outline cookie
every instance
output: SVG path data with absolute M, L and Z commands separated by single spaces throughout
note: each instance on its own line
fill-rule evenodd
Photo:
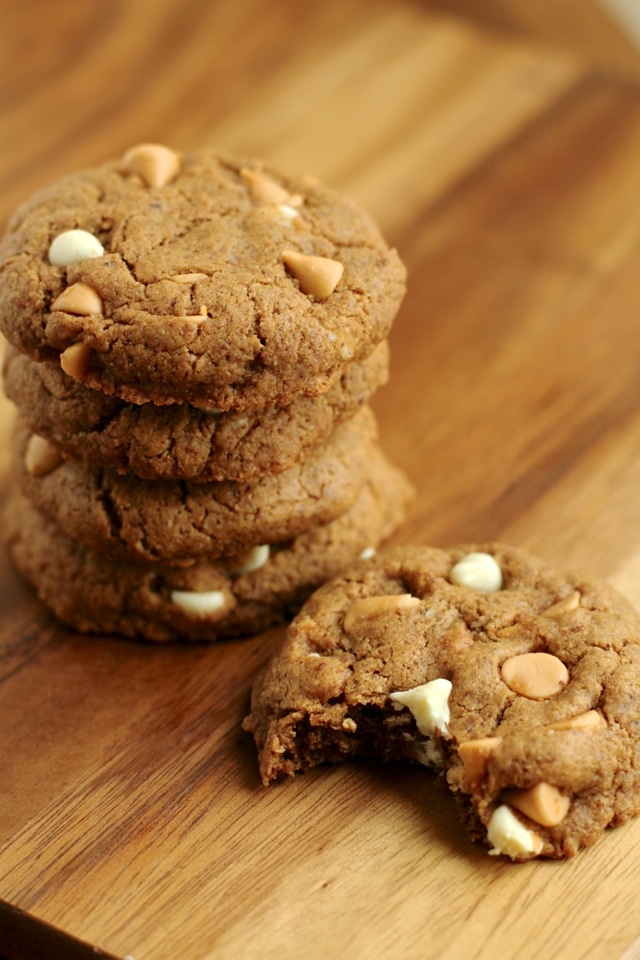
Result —
M 6 351 L 3 371 L 5 392 L 21 409 L 32 430 L 50 441 L 68 456 L 100 464 L 118 472 L 133 473 L 144 479 L 181 479 L 199 481 L 250 481 L 266 474 L 280 473 L 299 461 L 328 437 L 334 426 L 353 416 L 379 386 L 386 382 L 388 371 L 388 344 L 384 340 L 363 363 L 349 363 L 336 383 L 323 395 L 314 399 L 302 397 L 286 407 L 271 407 L 258 411 L 210 413 L 187 404 L 158 406 L 150 403 L 135 406 L 87 387 L 66 375 L 57 363 L 35 363 L 10 346 Z
M 16 474 L 24 493 L 68 535 L 85 545 L 111 556 L 154 562 L 160 560 L 187 564 L 201 556 L 212 558 L 225 553 L 237 553 L 256 543 L 288 540 L 315 526 L 335 519 L 351 507 L 368 472 L 376 441 L 376 423 L 371 409 L 364 406 L 355 417 L 336 428 L 328 440 L 297 465 L 280 474 L 245 484 L 228 481 L 213 483 L 162 480 L 146 481 L 130 475 L 119 475 L 86 462 L 62 460 L 53 448 L 19 424 L 16 436 Z
M 627 602 L 606 584 L 556 571 L 525 552 L 496 543 L 445 550 L 416 547 L 399 548 L 357 565 L 317 590 L 289 628 L 284 645 L 253 688 L 251 713 L 244 726 L 255 735 L 263 782 L 325 762 L 361 755 L 423 763 L 443 772 L 460 805 L 472 836 L 488 844 L 490 854 L 504 854 L 515 860 L 570 856 L 600 837 L 604 830 L 640 813 L 640 621 Z
M 364 481 L 356 502 L 348 513 L 325 526 L 318 527 L 290 541 L 256 547 L 241 556 L 199 562 L 185 568 L 114 561 L 85 548 L 59 531 L 53 522 L 40 513 L 17 490 L 13 491 L 6 520 L 10 553 L 17 567 L 36 589 L 40 597 L 61 621 L 83 632 L 113 633 L 157 641 L 212 641 L 222 637 L 252 634 L 282 620 L 306 598 L 313 588 L 389 535 L 401 522 L 411 490 L 402 474 L 390 466 L 377 448 L 372 452 L 370 477 Z
M 58 361 L 66 373 L 88 386 L 136 403 L 151 401 L 160 404 L 185 401 L 226 411 L 288 405 L 299 396 L 318 396 L 339 378 L 346 363 L 363 360 L 386 337 L 405 290 L 405 270 L 396 252 L 388 248 L 370 217 L 348 201 L 309 178 L 286 176 L 252 161 L 234 160 L 206 151 L 178 155 L 161 146 L 145 146 L 103 166 L 71 175 L 33 197 L 14 214 L 0 248 L 0 326 L 9 341 L 33 359 Z

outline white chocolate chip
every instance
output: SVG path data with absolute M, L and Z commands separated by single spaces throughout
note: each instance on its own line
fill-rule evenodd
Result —
M 255 571 L 259 569 L 268 561 L 270 554 L 270 548 L 268 544 L 262 544 L 254 547 L 242 556 L 243 564 L 232 571 L 236 575 L 247 574 Z
M 456 585 L 465 586 L 485 592 L 498 592 L 502 587 L 503 583 L 502 570 L 492 555 L 480 552 L 472 552 L 461 559 L 452 569 L 450 575 L 450 581 Z
M 287 204 L 278 204 L 277 209 L 281 219 L 286 223 L 291 223 L 299 217 L 299 211 Z
M 448 701 L 452 687 L 451 681 L 439 678 L 403 692 L 390 693 L 390 699 L 396 703 L 408 708 L 414 716 L 418 729 L 424 736 L 432 737 L 437 728 L 443 734 L 447 733 L 450 716 Z
M 175 590 L 171 592 L 171 601 L 191 616 L 206 616 L 217 612 L 223 609 L 227 604 L 227 598 L 223 592 L 216 590 L 199 592 Z
M 431 739 L 414 743 L 412 749 L 413 758 L 419 763 L 430 768 L 441 769 L 443 765 L 443 760 L 442 751 L 437 743 Z
M 505 854 L 513 858 L 525 855 L 535 856 L 541 852 L 544 843 L 538 836 L 523 825 L 507 805 L 500 805 L 492 815 L 487 830 L 487 836 L 492 846 L 489 855 L 496 855 Z
M 376 550 L 373 546 L 369 546 L 362 550 L 358 558 L 362 560 L 367 560 L 373 558 L 376 554 Z
M 59 234 L 50 245 L 48 256 L 49 261 L 52 265 L 64 267 L 83 260 L 104 256 L 104 249 L 101 243 L 93 234 L 81 229 L 72 229 Z

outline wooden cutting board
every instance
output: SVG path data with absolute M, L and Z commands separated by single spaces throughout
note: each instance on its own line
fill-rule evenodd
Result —
M 384 448 L 419 490 L 410 519 L 394 541 L 437 544 L 500 538 L 533 550 L 550 562 L 605 578 L 640 606 L 640 92 L 559 54 L 434 14 L 416 0 L 328 0 L 320 5 L 252 0 L 61 1 L 54 5 L 4 4 L 5 52 L 0 61 L 0 214 L 5 215 L 34 189 L 67 171 L 118 154 L 134 142 L 157 139 L 180 149 L 206 143 L 314 173 L 370 209 L 408 264 L 411 286 L 392 333 L 392 379 L 374 400 Z M 624 960 L 640 957 L 640 821 L 615 830 L 570 862 L 510 864 L 469 843 L 447 791 L 422 769 L 357 762 L 319 770 L 266 789 L 259 782 L 253 744 L 240 730 L 252 677 L 279 640 L 280 632 L 206 648 L 154 647 L 106 638 L 85 639 L 55 625 L 2 555 L 0 587 L 0 952 L 10 960 L 107 955 L 145 960 L 387 958 L 407 960 L 525 958 Z M 10 406 L 1 405 L 3 483 L 7 484 Z

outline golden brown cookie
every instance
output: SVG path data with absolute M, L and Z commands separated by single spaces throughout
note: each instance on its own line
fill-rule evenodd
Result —
M 20 423 L 16 436 L 16 475 L 25 494 L 67 534 L 86 546 L 112 556 L 151 562 L 162 560 L 187 565 L 199 557 L 213 558 L 225 553 L 237 553 L 256 543 L 288 540 L 316 526 L 333 520 L 351 508 L 367 475 L 376 449 L 376 423 L 372 411 L 365 405 L 356 416 L 341 425 L 302 462 L 281 473 L 248 483 L 233 482 L 201 483 L 173 480 L 145 481 L 131 475 L 122 476 L 86 462 L 56 459 L 54 450 Z
M 88 460 L 119 472 L 133 473 L 144 479 L 178 479 L 204 481 L 247 481 L 288 469 L 325 440 L 336 425 L 354 415 L 377 388 L 386 382 L 388 371 L 388 344 L 384 340 L 364 362 L 348 364 L 332 388 L 318 398 L 301 397 L 286 407 L 269 407 L 262 410 L 224 413 L 209 412 L 186 404 L 132 404 L 87 387 L 65 374 L 57 363 L 37 363 L 8 346 L 3 367 L 5 392 L 20 408 L 32 431 L 47 439 L 71 458 Z
M 326 391 L 341 374 L 346 363 L 363 360 L 386 336 L 404 293 L 405 271 L 395 251 L 388 248 L 371 218 L 348 201 L 308 178 L 286 176 L 253 161 L 233 160 L 207 150 L 179 155 L 163 147 L 147 145 L 103 166 L 69 176 L 33 197 L 14 214 L 0 248 L 0 328 L 15 346 L 36 360 L 56 360 L 67 374 L 82 383 L 131 402 L 190 402 L 227 411 L 288 405 L 299 396 L 316 396 Z
M 18 569 L 34 586 L 43 601 L 61 621 L 81 631 L 112 633 L 152 640 L 212 641 L 220 638 L 254 633 L 284 619 L 301 604 L 314 587 L 390 535 L 402 520 L 411 489 L 405 478 L 376 451 L 372 457 L 370 479 L 365 480 L 353 507 L 340 518 L 285 542 L 258 545 L 239 556 L 227 556 L 213 561 L 203 560 L 185 568 L 110 560 L 70 539 L 14 489 L 6 519 L 10 552 Z
M 516 860 L 570 856 L 600 837 L 606 829 L 640 813 L 640 621 L 627 602 L 606 584 L 554 570 L 526 552 L 498 544 L 443 549 L 403 547 L 358 564 L 314 593 L 292 624 L 281 649 L 254 687 L 251 712 L 244 725 L 256 738 L 263 782 L 327 761 L 369 754 L 385 760 L 403 759 L 444 770 L 450 787 L 459 799 L 472 836 L 487 842 L 493 855 L 504 854 Z

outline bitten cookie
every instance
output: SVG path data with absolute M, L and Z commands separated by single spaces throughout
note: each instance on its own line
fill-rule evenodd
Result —
M 0 249 L 0 328 L 11 343 L 36 360 L 58 360 L 66 373 L 82 383 L 131 402 L 189 402 L 225 410 L 260 409 L 270 405 L 287 405 L 301 395 L 316 396 L 327 390 L 349 362 L 363 360 L 387 334 L 404 293 L 405 271 L 395 251 L 388 248 L 368 214 L 310 178 L 286 176 L 252 161 L 233 160 L 207 150 L 180 155 L 159 145 L 142 145 L 118 160 L 68 177 L 33 197 L 13 216 Z
M 112 561 L 87 549 L 65 535 L 16 490 L 12 494 L 6 520 L 10 553 L 18 569 L 33 584 L 42 600 L 61 621 L 81 631 L 112 633 L 158 641 L 211 641 L 224 637 L 252 634 L 284 619 L 293 612 L 316 586 L 390 535 L 402 520 L 412 490 L 402 474 L 389 465 L 379 450 L 373 451 L 371 479 L 364 481 L 355 505 L 345 515 L 327 525 L 318 527 L 288 542 L 258 546 L 235 557 L 228 556 L 215 561 L 201 561 L 185 568 Z
M 459 800 L 472 836 L 487 843 L 491 854 L 504 854 L 515 860 L 569 856 L 598 839 L 607 827 L 619 824 L 640 813 L 640 620 L 625 600 L 605 584 L 553 570 L 526 552 L 497 544 L 444 549 L 400 548 L 359 564 L 316 591 L 291 625 L 282 647 L 253 688 L 251 713 L 244 725 L 256 738 L 263 782 L 327 761 L 368 754 L 387 760 L 405 759 L 444 769 L 449 785 Z
M 87 387 L 65 374 L 58 363 L 35 363 L 9 345 L 6 351 L 3 371 L 5 392 L 18 405 L 32 430 L 51 442 L 71 458 L 91 461 L 122 473 L 133 473 L 143 479 L 178 479 L 200 481 L 251 481 L 263 475 L 280 473 L 299 461 L 327 438 L 336 425 L 352 416 L 388 378 L 388 344 L 384 340 L 364 362 L 348 364 L 333 387 L 317 399 L 302 397 L 286 407 L 271 407 L 256 411 L 219 413 L 206 411 L 186 404 L 156 405 L 150 403 L 134 405 Z
M 249 544 L 289 540 L 314 526 L 333 520 L 351 508 L 370 469 L 376 445 L 377 426 L 371 409 L 365 406 L 355 417 L 336 428 L 328 440 L 297 465 L 280 474 L 243 484 L 227 481 L 216 483 L 192 483 L 181 481 L 145 481 L 129 475 L 123 476 L 81 461 L 62 460 L 55 449 L 20 424 L 16 436 L 16 473 L 24 493 L 68 535 L 86 546 L 114 557 L 120 556 L 150 562 L 162 560 L 186 565 L 203 556 L 210 558 L 243 550 Z

